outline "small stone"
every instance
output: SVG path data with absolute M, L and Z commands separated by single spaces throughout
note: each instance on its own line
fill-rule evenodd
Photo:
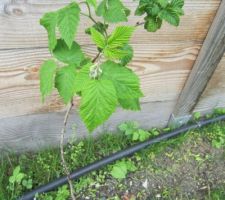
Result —
M 143 182 L 142 186 L 147 189 L 148 187 L 148 180 L 147 179 Z

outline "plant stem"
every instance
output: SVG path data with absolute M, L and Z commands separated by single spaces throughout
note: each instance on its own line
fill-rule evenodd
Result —
M 90 5 L 86 2 L 80 2 L 86 4 L 88 11 L 88 15 L 84 13 L 81 12 L 80 14 L 89 18 L 96 24 L 97 24 L 97 21 L 92 17 Z
M 137 22 L 135 25 L 135 27 L 137 27 L 145 24 L 145 22 Z
M 70 174 L 64 155 L 64 136 L 66 132 L 66 128 L 68 120 L 69 115 L 71 110 L 72 110 L 73 104 L 73 100 L 71 100 L 70 104 L 67 110 L 65 115 L 64 120 L 63 126 L 61 130 L 60 149 L 61 159 L 64 172 L 66 174 L 70 190 L 72 200 L 75 200 L 76 199 L 74 193 L 74 191 L 71 179 L 70 178 Z
M 96 63 L 94 62 L 100 57 L 101 53 L 100 51 L 94 58 L 93 57 L 92 63 Z

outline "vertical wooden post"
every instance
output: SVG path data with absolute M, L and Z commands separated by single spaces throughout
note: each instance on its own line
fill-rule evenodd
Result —
M 201 49 L 191 72 L 179 97 L 177 103 L 169 121 L 169 125 L 177 127 L 185 123 L 189 120 L 191 116 L 191 112 L 192 112 L 201 95 L 206 87 L 208 82 L 212 76 L 215 70 L 225 51 L 225 0 L 222 1 L 212 24 Z

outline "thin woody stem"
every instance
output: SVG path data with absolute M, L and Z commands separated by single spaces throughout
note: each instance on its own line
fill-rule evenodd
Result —
M 92 63 L 95 63 L 98 58 L 100 57 L 101 53 L 100 51 L 94 58 L 92 61 Z
M 137 22 L 135 25 L 135 27 L 141 26 L 145 24 L 145 22 Z
M 70 177 L 70 173 L 64 156 L 64 137 L 66 132 L 66 128 L 68 120 L 68 118 L 73 106 L 73 101 L 71 100 L 70 104 L 67 110 L 65 115 L 64 120 L 63 126 L 61 130 L 60 149 L 61 159 L 64 172 L 66 174 L 70 190 L 72 200 L 76 200 L 74 193 L 73 185 Z

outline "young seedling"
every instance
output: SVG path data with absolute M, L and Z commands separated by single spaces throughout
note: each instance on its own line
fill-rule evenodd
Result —
M 65 104 L 69 104 L 65 117 L 61 134 L 61 143 L 60 141 L 62 163 L 64 170 L 68 177 L 72 199 L 75 199 L 72 184 L 70 180 L 69 173 L 64 157 L 63 143 L 69 114 L 72 109 L 74 96 L 80 96 L 81 99 L 79 109 L 80 116 L 87 128 L 90 132 L 103 123 L 114 113 L 118 105 L 122 108 L 135 111 L 140 110 L 140 98 L 143 97 L 138 76 L 127 66 L 132 59 L 134 51 L 130 44 L 130 40 L 137 27 L 143 25 L 146 30 L 150 32 L 155 32 L 161 28 L 163 20 L 177 27 L 180 21 L 180 17 L 183 13 L 184 0 L 151 0 L 153 1 L 140 0 L 134 15 L 145 16 L 142 22 L 138 22 L 132 26 L 130 25 L 118 25 L 111 31 L 109 31 L 110 24 L 116 24 L 122 22 L 127 22 L 131 11 L 123 4 L 121 0 L 87 0 L 79 3 L 73 2 L 63 8 L 53 12 L 48 12 L 41 18 L 40 23 L 48 32 L 49 50 L 52 54 L 53 58 L 44 62 L 40 70 L 40 89 L 42 96 L 42 101 L 51 93 L 54 87 L 58 90 L 60 96 Z M 87 17 L 93 24 L 84 31 L 90 36 L 98 51 L 97 55 L 93 59 L 84 53 L 78 41 L 74 41 L 79 25 L 81 15 Z M 81 3 L 87 6 L 87 12 L 81 10 Z M 98 16 L 95 20 L 94 13 Z

